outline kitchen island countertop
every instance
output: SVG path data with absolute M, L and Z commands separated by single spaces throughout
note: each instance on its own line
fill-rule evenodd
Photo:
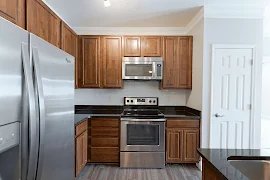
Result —
M 203 159 L 205 161 L 209 164 L 222 175 L 224 179 L 229 180 L 251 180 L 244 174 L 242 174 L 242 172 L 233 166 L 230 162 L 230 160 L 262 160 L 270 161 L 270 149 L 268 150 L 252 149 L 198 149 L 199 154 Z M 253 170 L 248 173 L 254 173 L 255 176 L 257 176 L 259 172 L 257 171 L 261 169 L 258 169 L 254 168 Z M 248 161 L 242 163 L 245 169 L 247 166 L 244 164 L 249 162 Z M 258 180 L 262 180 L 260 179 L 255 179 Z M 270 174 L 269 177 L 270 179 Z

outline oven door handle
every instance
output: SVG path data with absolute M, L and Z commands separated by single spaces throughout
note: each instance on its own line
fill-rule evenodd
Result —
M 129 121 L 138 122 L 164 122 L 167 120 L 165 119 L 137 119 L 125 118 L 121 118 L 121 121 L 127 121 L 131 122 Z

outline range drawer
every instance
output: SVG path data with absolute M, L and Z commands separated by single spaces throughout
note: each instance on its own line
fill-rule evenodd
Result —
M 119 148 L 100 148 L 92 147 L 91 150 L 91 162 L 98 162 L 96 163 L 101 162 L 99 163 L 103 162 L 107 162 L 105 163 L 111 162 L 115 162 L 115 163 L 119 162 Z
M 76 126 L 76 130 L 75 135 L 77 136 L 81 134 L 83 132 L 87 130 L 87 120 L 86 120 L 80 124 Z
M 199 128 L 200 126 L 200 120 L 194 119 L 183 119 L 171 118 L 167 118 L 166 123 L 166 127 L 169 128 Z

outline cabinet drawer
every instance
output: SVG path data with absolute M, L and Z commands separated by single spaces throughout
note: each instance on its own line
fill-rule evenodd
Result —
M 94 147 L 115 147 L 119 148 L 119 138 L 91 138 L 91 146 Z
M 93 128 L 92 126 L 91 131 L 91 136 L 94 137 L 119 137 L 119 128 Z
M 166 127 L 169 128 L 199 128 L 200 126 L 200 122 L 199 120 L 183 119 L 167 119 L 166 123 Z
M 117 118 L 92 118 L 91 121 L 91 126 L 94 127 L 117 127 L 118 129 L 120 121 L 118 118 Z
M 93 148 L 92 146 L 91 151 L 91 162 L 119 162 L 119 148 Z
M 81 134 L 83 132 L 87 130 L 87 121 L 85 121 L 80 124 L 76 126 L 76 135 L 75 133 L 76 136 Z

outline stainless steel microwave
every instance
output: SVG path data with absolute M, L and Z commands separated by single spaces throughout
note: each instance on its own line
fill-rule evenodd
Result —
M 122 78 L 125 80 L 162 80 L 163 74 L 163 61 L 162 57 L 123 57 L 122 60 Z

